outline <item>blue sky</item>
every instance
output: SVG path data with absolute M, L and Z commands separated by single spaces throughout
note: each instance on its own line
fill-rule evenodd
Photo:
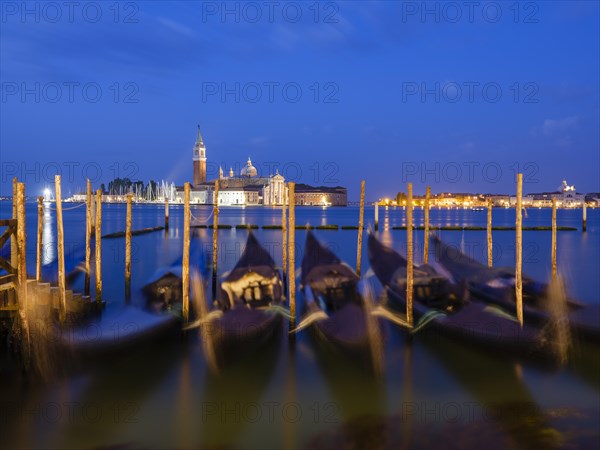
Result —
M 600 191 L 599 2 L 569 2 L 480 3 L 472 12 L 461 2 L 360 2 L 278 2 L 165 2 L 83 2 L 71 12 L 65 4 L 2 2 L 0 25 L 0 77 L 2 85 L 0 104 L 1 195 L 9 195 L 14 174 L 27 183 L 28 194 L 35 195 L 61 171 L 67 193 L 83 186 L 87 175 L 98 185 L 119 175 L 147 181 L 164 179 L 181 184 L 192 179 L 191 160 L 197 122 L 201 125 L 209 161 L 209 175 L 216 176 L 219 164 L 239 168 L 250 155 L 262 175 L 278 167 L 291 181 L 348 186 L 351 200 L 356 198 L 361 177 L 367 180 L 367 199 L 393 195 L 411 181 L 420 194 L 429 183 L 434 191 L 514 192 L 514 173 L 524 171 L 526 193 L 555 189 L 564 177 L 581 192 Z

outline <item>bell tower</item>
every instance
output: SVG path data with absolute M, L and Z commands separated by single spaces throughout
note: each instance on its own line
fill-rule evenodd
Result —
M 206 182 L 206 150 L 200 130 L 200 126 L 198 124 L 197 137 L 193 151 L 193 185 L 196 187 L 202 183 Z

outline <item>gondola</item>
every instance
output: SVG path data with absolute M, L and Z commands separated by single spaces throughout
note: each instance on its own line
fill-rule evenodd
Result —
M 180 256 L 169 265 L 158 268 L 148 280 L 142 289 L 145 306 L 157 312 L 162 311 L 170 311 L 176 314 L 181 311 L 182 289 L 183 256 Z M 203 280 L 207 280 L 207 268 L 204 254 L 201 243 L 199 239 L 192 239 L 190 242 L 190 255 L 189 259 L 191 272 L 197 271 Z
M 502 267 L 496 268 L 490 268 L 469 257 L 454 247 L 446 245 L 438 237 L 432 237 L 437 262 L 458 282 L 467 284 L 469 289 L 473 295 L 487 302 L 494 304 L 511 311 L 515 310 L 515 273 L 514 269 Z M 526 322 L 542 325 L 548 322 L 550 315 L 546 306 L 547 299 L 549 292 L 547 284 L 540 283 L 524 275 L 523 280 L 523 315 Z M 573 331 L 578 334 L 594 340 L 600 340 L 600 305 L 586 305 L 572 299 L 567 299 L 570 325 Z
M 485 304 L 471 301 L 462 294 L 462 289 L 440 274 L 432 266 L 424 265 L 414 268 L 414 292 L 413 313 L 416 330 L 427 327 L 470 343 L 492 347 L 513 353 L 538 354 L 543 357 L 547 353 L 539 331 L 528 326 L 523 327 L 513 318 L 503 311 L 493 311 Z M 407 261 L 398 253 L 378 241 L 372 233 L 368 239 L 368 251 L 371 267 L 388 294 L 388 305 L 392 311 L 406 312 L 406 277 Z
M 161 267 L 150 277 L 142 288 L 134 292 L 129 304 L 107 306 L 98 319 L 80 324 L 62 335 L 63 346 L 74 355 L 81 355 L 119 352 L 141 343 L 147 344 L 181 330 L 182 268 L 182 255 L 167 266 Z M 190 249 L 190 270 L 204 274 L 202 249 L 199 240 L 193 238 Z
M 340 260 L 334 253 L 319 242 L 311 231 L 307 232 L 304 254 L 301 267 L 301 284 L 300 289 L 304 299 L 304 316 L 299 328 L 311 325 L 316 337 L 327 345 L 342 351 L 361 354 L 368 351 L 370 342 L 364 303 L 358 287 L 359 277 L 354 270 Z
M 281 330 L 282 306 L 285 301 L 281 275 L 272 257 L 260 244 L 251 231 L 248 236 L 245 249 L 233 270 L 226 275 L 220 284 L 217 296 L 213 303 L 215 308 L 204 318 L 198 319 L 203 329 L 203 344 L 208 356 L 212 354 L 214 368 L 218 370 L 220 366 L 229 364 L 244 352 L 251 352 L 271 339 Z

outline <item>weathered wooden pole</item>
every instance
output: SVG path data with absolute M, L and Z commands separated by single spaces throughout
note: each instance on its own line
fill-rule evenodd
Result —
M 132 193 L 127 194 L 126 217 L 125 247 L 125 293 L 126 301 L 129 302 L 131 293 L 131 249 L 132 227 Z
M 429 248 L 430 219 L 430 204 L 431 190 L 430 186 L 427 186 L 426 191 L 424 210 L 424 249 L 423 260 L 424 264 L 428 264 Z
M 517 176 L 516 222 L 516 279 L 515 283 L 516 305 L 516 312 L 519 323 L 523 326 L 523 307 L 522 303 L 523 299 L 522 276 L 522 200 L 523 176 L 520 172 Z
M 360 201 L 359 214 L 358 237 L 357 250 L 356 269 L 356 273 L 360 276 L 361 269 L 362 249 L 362 242 L 364 226 L 364 210 L 365 188 L 365 182 L 363 179 L 361 182 Z
M 16 206 L 17 231 L 16 235 L 17 257 L 17 277 L 19 289 L 18 298 L 19 296 L 19 310 L 26 313 L 27 311 L 27 286 L 26 251 L 26 221 L 25 210 L 25 187 L 24 183 L 17 183 L 16 197 L 12 199 Z
M 552 234 L 551 249 L 552 271 L 552 278 L 555 279 L 557 275 L 557 203 L 556 198 L 552 198 Z
M 67 308 L 66 303 L 66 283 L 65 266 L 64 243 L 63 213 L 62 206 L 61 179 L 60 175 L 55 175 L 55 203 L 56 211 L 57 233 L 58 268 L 59 305 L 59 319 L 62 323 L 66 318 L 66 312 Z
M 86 202 L 86 216 L 85 257 L 85 269 L 84 292 L 86 296 L 90 294 L 90 283 L 91 261 L 91 239 L 93 232 L 93 197 L 90 179 L 87 179 Z
M 166 232 L 169 228 L 169 200 L 167 196 L 165 196 L 165 220 L 164 225 Z
M 379 224 L 379 203 L 380 202 L 376 201 L 374 207 L 374 230 L 377 231 L 378 231 L 379 227 L 378 222 Z
M 282 272 L 284 287 L 284 292 L 287 287 L 287 271 L 288 273 L 287 264 L 287 227 L 286 220 L 287 222 L 286 211 L 286 194 L 287 190 L 284 184 L 283 194 L 282 209 L 281 213 L 282 229 Z
M 212 293 L 213 299 L 216 299 L 217 287 L 218 254 L 218 218 L 219 210 L 218 206 L 219 190 L 219 180 L 215 180 L 214 198 L 213 221 L 213 261 L 212 284 Z
M 37 211 L 38 215 L 37 230 L 37 236 L 36 259 L 36 280 L 41 282 L 41 273 L 43 253 L 43 234 L 44 212 L 43 196 L 38 196 L 38 206 Z
M 408 326 L 413 327 L 413 188 L 412 183 L 408 183 L 407 190 L 407 205 L 406 209 L 407 231 L 407 267 L 406 282 L 407 286 L 406 299 L 406 315 Z
M 27 367 L 31 359 L 31 352 L 29 328 L 27 315 L 28 311 L 27 274 L 26 263 L 26 225 L 25 202 L 25 187 L 24 183 L 18 183 L 16 191 L 16 201 L 17 205 L 16 212 L 17 225 L 16 236 L 17 265 L 18 299 L 18 305 L 22 334 L 21 347 L 23 350 L 23 358 Z
M 95 229 L 95 259 L 96 265 L 95 269 L 96 275 L 96 290 L 95 297 L 97 304 L 101 304 L 102 300 L 102 242 L 101 235 L 102 213 L 102 190 L 98 189 L 96 192 L 96 206 Z
M 584 198 L 582 209 L 582 232 L 586 232 L 587 228 L 587 206 Z
M 289 182 L 289 195 L 288 199 L 289 207 L 289 237 L 288 241 L 289 247 L 288 251 L 289 257 L 288 280 L 289 297 L 290 319 L 289 326 L 290 330 L 294 330 L 296 326 L 296 311 L 295 296 L 296 292 L 295 283 L 295 182 Z M 293 332 L 290 336 L 294 336 Z
M 492 229 L 492 216 L 493 202 L 491 197 L 488 198 L 487 211 L 487 254 L 488 266 L 490 269 L 493 265 L 493 252 Z
M 17 177 L 13 177 L 13 191 L 12 214 L 12 218 L 18 221 L 18 215 L 17 211 L 18 207 L 18 181 Z M 18 264 L 17 256 L 18 258 L 18 244 L 16 238 L 11 238 L 11 267 L 16 268 Z
M 188 323 L 189 307 L 189 288 L 190 284 L 189 277 L 190 253 L 190 224 L 191 220 L 190 201 L 190 183 L 188 182 L 184 184 L 184 213 L 183 236 L 183 246 L 182 269 L 182 317 L 184 326 Z

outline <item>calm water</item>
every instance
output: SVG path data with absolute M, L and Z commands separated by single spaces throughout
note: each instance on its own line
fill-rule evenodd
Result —
M 600 409 L 599 347 L 576 341 L 570 365 L 557 370 L 497 355 L 428 333 L 418 334 L 410 341 L 400 329 L 386 325 L 384 351 L 385 371 L 380 383 L 347 358 L 316 346 L 307 333 L 301 333 L 292 352 L 285 336 L 216 378 L 208 370 L 196 332 L 187 341 L 177 338 L 134 349 L 108 361 L 96 361 L 42 381 L 27 381 L 10 371 L 10 361 L 2 360 L 3 381 L 0 385 L 2 444 L 34 447 L 104 447 L 331 448 L 365 446 L 372 448 L 435 448 L 440 446 L 462 448 L 536 448 L 560 445 L 566 448 L 598 448 Z M 600 210 L 588 210 L 588 231 L 558 232 L 558 271 L 565 276 L 570 295 L 589 303 L 600 303 Z M 182 246 L 182 207 L 172 206 L 169 233 L 159 232 L 133 237 L 132 290 L 139 289 L 155 269 L 179 256 Z M 103 240 L 104 295 L 111 311 L 124 305 L 124 239 Z M 524 232 L 524 272 L 538 279 L 549 280 L 551 232 Z M 357 225 L 358 208 L 302 208 L 296 208 L 296 223 Z M 220 224 L 280 224 L 281 210 L 260 207 L 240 209 L 222 208 Z M 247 230 L 219 230 L 219 274 L 231 269 L 244 248 Z M 486 231 L 441 231 L 441 237 L 482 262 L 486 261 Z M 318 231 L 316 235 L 352 266 L 356 263 L 356 230 Z M 390 229 L 405 222 L 403 209 L 380 209 L 380 239 L 399 250 L 405 250 L 405 231 Z M 467 210 L 432 210 L 431 225 L 486 225 L 486 213 Z M 66 249 L 72 253 L 84 243 L 84 207 L 65 211 Z M 494 233 L 494 265 L 514 264 L 514 232 L 498 231 Z M 133 205 L 133 229 L 163 224 L 163 206 Z M 113 204 L 103 206 L 103 234 L 125 229 L 125 206 Z M 281 230 L 256 230 L 256 236 L 281 264 Z M 33 273 L 35 260 L 36 205 L 27 207 L 28 262 Z M 49 212 L 44 238 L 46 262 L 56 258 L 54 210 Z M 524 226 L 550 225 L 551 210 L 527 210 Z M 558 211 L 558 225 L 581 227 L 581 211 Z M 514 210 L 494 209 L 494 225 L 514 225 Z M 211 207 L 196 206 L 192 210 L 196 223 L 212 223 Z M 209 258 L 212 247 L 212 230 L 196 229 L 193 236 L 204 244 Z M 302 259 L 305 231 L 297 230 L 296 267 Z M 422 259 L 423 231 L 415 231 L 417 261 Z M 0 218 L 10 215 L 10 202 L 0 202 Z M 373 208 L 366 208 L 366 223 L 373 222 Z M 362 260 L 363 272 L 369 275 L 366 251 Z M 415 222 L 422 224 L 422 211 L 415 211 Z M 83 279 L 74 288 L 82 289 Z

